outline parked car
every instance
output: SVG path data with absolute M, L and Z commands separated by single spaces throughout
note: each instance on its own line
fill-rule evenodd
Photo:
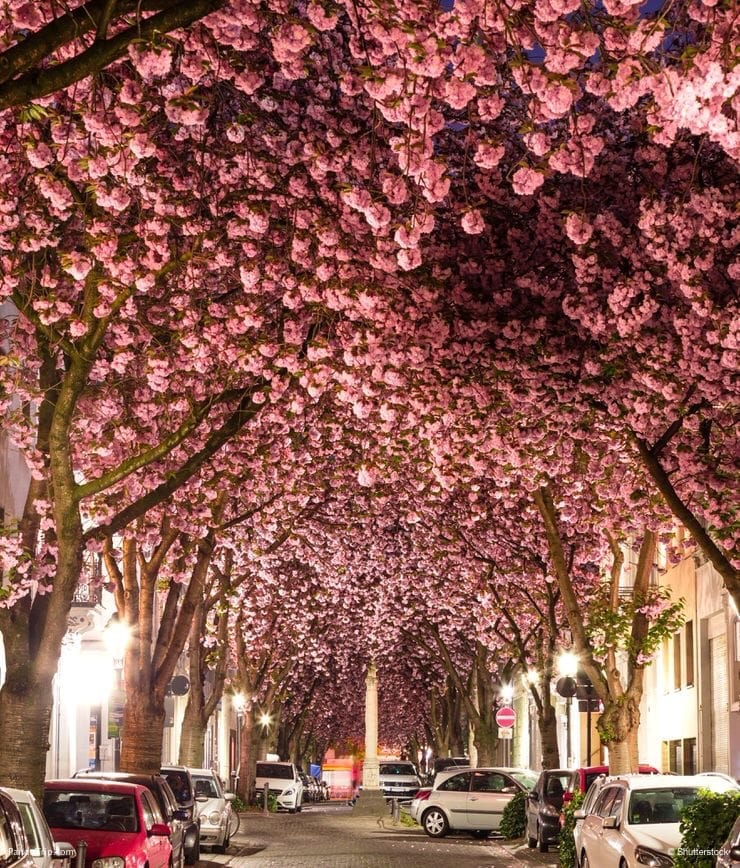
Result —
M 723 843 L 717 858 L 716 868 L 738 868 L 740 865 L 740 817 L 738 817 L 733 826 L 727 838 Z
M 484 838 L 500 827 L 503 811 L 510 800 L 519 792 L 526 793 L 535 785 L 537 773 L 528 769 L 502 768 L 485 768 L 467 769 L 451 768 L 437 774 L 433 787 L 421 789 L 409 805 L 409 812 L 430 837 L 442 837 L 451 831 L 470 831 L 474 837 Z
M 215 772 L 209 769 L 189 769 L 194 788 L 200 819 L 200 844 L 212 846 L 217 852 L 225 852 L 231 842 L 229 832 L 232 809 L 231 803 L 236 797 L 234 793 L 224 791 L 221 781 Z
M 697 778 L 709 778 L 710 788 L 715 792 L 720 792 L 736 790 L 740 789 L 740 785 L 737 780 L 728 775 L 720 772 L 707 771 L 695 774 Z
M 169 826 L 165 822 L 155 798 L 149 789 L 141 785 L 100 779 L 74 778 L 76 779 L 47 781 L 44 786 L 43 811 L 53 837 L 57 842 L 68 841 L 79 850 L 81 840 L 86 843 L 85 868 L 170 868 L 172 855 Z
M 436 774 L 449 768 L 457 767 L 458 768 L 466 768 L 470 767 L 470 759 L 467 757 L 438 757 L 434 759 L 433 768 L 433 772 L 431 776 L 432 784 L 436 775 Z
M 598 794 L 586 799 L 583 807 L 575 812 L 579 827 L 575 838 L 578 863 L 582 868 L 637 868 L 644 865 L 673 866 L 673 853 L 681 842 L 680 817 L 682 810 L 696 799 L 699 790 L 703 788 L 722 792 L 723 782 L 714 782 L 695 776 L 660 775 L 628 775 L 608 777 L 594 785 L 599 790 Z
M 19 805 L 11 795 L 12 790 L 2 788 L 0 792 L 0 864 L 5 868 L 36 868 L 35 860 L 31 853 L 31 845 L 26 833 Z M 63 847 L 67 845 L 58 844 L 60 854 Z
M 379 785 L 386 799 L 396 798 L 406 800 L 412 798 L 421 787 L 422 783 L 415 765 L 408 761 L 380 761 L 379 766 Z
M 69 842 L 54 842 L 46 820 L 34 796 L 30 791 L 12 788 L 3 788 L 2 792 L 11 797 L 18 810 L 29 847 L 30 854 L 37 868 L 68 868 L 71 858 L 75 856 L 75 850 Z
M 182 868 L 185 864 L 185 832 L 188 815 L 187 811 L 179 806 L 171 789 L 165 777 L 160 774 L 136 774 L 124 772 L 87 770 L 83 770 L 76 773 L 73 777 L 98 778 L 143 785 L 148 788 L 156 798 L 161 813 L 165 823 L 170 827 L 171 832 L 172 856 L 173 868 Z
M 186 812 L 186 819 L 184 819 L 185 861 L 187 865 L 194 865 L 200 859 L 200 821 L 193 783 L 189 770 L 184 766 L 163 766 L 160 771 L 167 781 L 180 808 Z
M 532 848 L 537 847 L 540 852 L 548 852 L 550 846 L 558 843 L 562 824 L 562 806 L 571 800 L 574 792 L 587 793 L 594 781 L 600 777 L 608 775 L 609 767 L 601 765 L 568 769 L 549 769 L 541 772 L 536 785 L 528 795 L 526 809 L 526 833 L 528 846 Z M 658 770 L 649 764 L 639 764 L 639 774 L 658 774 Z
M 256 762 L 255 790 L 259 793 L 268 785 L 270 791 L 276 794 L 278 807 L 292 813 L 301 812 L 303 803 L 303 785 L 298 772 L 294 764 L 290 762 L 270 761 Z

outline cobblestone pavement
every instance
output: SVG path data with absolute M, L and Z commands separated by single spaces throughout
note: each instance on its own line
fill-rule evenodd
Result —
M 199 868 L 303 868 L 385 868 L 390 865 L 405 868 L 520 868 L 524 866 L 557 866 L 557 853 L 543 854 L 529 850 L 520 842 L 478 841 L 463 833 L 450 835 L 442 840 L 430 839 L 420 828 L 393 824 L 391 818 L 353 817 L 351 809 L 341 804 L 307 805 L 301 814 L 242 814 L 239 832 L 233 839 L 227 855 L 203 852 Z

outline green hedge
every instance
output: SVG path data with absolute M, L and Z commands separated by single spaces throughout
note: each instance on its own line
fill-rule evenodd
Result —
M 525 813 L 526 801 L 526 797 L 524 793 L 520 791 L 505 806 L 499 831 L 506 839 L 518 838 L 524 835 L 526 823 Z
M 682 835 L 682 841 L 674 856 L 675 868 L 713 868 L 716 864 L 716 853 L 724 842 L 740 812 L 740 791 L 732 791 L 720 794 L 701 789 L 698 798 L 683 810 L 679 827 Z
M 572 799 L 563 806 L 563 823 L 560 836 L 559 851 L 559 865 L 563 868 L 572 868 L 578 864 L 573 833 L 575 825 L 574 813 L 583 803 L 585 799 L 585 794 L 579 791 L 573 793 Z

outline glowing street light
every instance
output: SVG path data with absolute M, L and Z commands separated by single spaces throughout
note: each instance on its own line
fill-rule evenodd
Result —
M 578 669 L 578 656 L 571 651 L 566 651 L 561 652 L 558 658 L 558 669 L 561 676 L 566 677 L 575 677 Z
M 571 712 L 572 698 L 575 694 L 577 687 L 576 676 L 578 669 L 578 656 L 571 651 L 566 650 L 561 652 L 558 658 L 558 669 L 561 676 L 558 680 L 556 686 L 557 692 L 566 699 L 566 764 L 570 766 L 572 753 L 571 730 Z

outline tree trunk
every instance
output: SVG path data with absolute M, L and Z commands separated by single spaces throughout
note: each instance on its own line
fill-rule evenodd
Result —
M 541 760 L 543 769 L 558 768 L 560 764 L 559 759 L 559 753 L 557 735 L 557 719 L 554 708 L 548 702 L 537 715 L 542 747 L 542 753 Z
M 476 725 L 474 738 L 478 756 L 477 757 L 478 765 L 482 767 L 488 767 L 496 765 L 496 752 L 499 740 L 496 729 L 492 728 L 487 721 L 479 720 Z
M 161 761 L 165 713 L 163 700 L 139 693 L 129 693 L 124 711 L 122 728 L 121 771 L 152 774 L 158 773 L 161 767 Z
M 629 695 L 625 694 L 620 701 L 611 701 L 607 703 L 597 722 L 597 727 L 602 743 L 609 749 L 609 766 L 610 774 L 623 774 L 637 771 L 632 762 L 630 746 L 634 736 L 637 732 L 640 720 L 639 705 Z
M 49 748 L 49 731 L 52 702 L 51 679 L 33 678 L 31 664 L 9 658 L 6 680 L 0 693 L 0 732 L 2 736 L 2 749 L 0 753 L 0 778 L 5 785 L 31 790 L 37 798 L 41 798 L 46 768 L 46 755 Z
M 204 763 L 205 747 L 205 737 L 207 726 L 207 721 L 200 708 L 195 707 L 189 696 L 185 711 L 181 730 L 179 752 L 179 764 L 195 768 L 202 768 Z
M 254 798 L 255 765 L 254 734 L 254 711 L 252 707 L 246 707 L 243 713 L 240 737 L 239 773 L 237 791 L 238 796 L 249 805 Z

